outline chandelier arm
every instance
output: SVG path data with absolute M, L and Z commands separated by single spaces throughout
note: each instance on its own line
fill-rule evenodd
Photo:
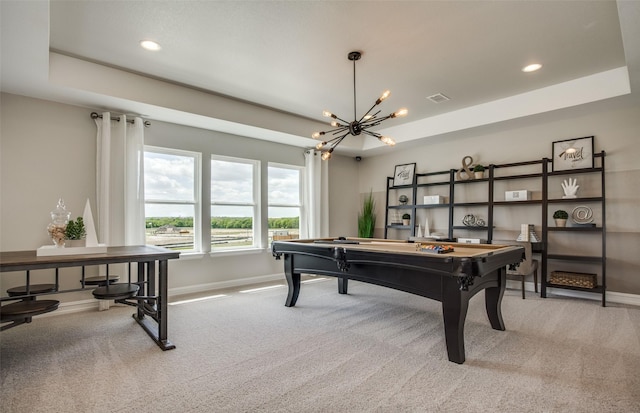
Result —
M 333 142 L 334 140 L 337 141 L 330 145 L 332 149 L 338 146 L 342 141 L 348 134 L 348 133 L 345 134 L 339 137 L 332 140 Z
M 332 114 L 332 117 L 346 124 L 347 124 L 351 123 L 339 117 L 334 114 Z
M 378 139 L 382 137 L 382 135 L 376 132 L 371 131 L 367 130 L 363 130 L 363 134 L 364 133 L 373 137 L 378 138 Z
M 345 125 L 338 127 L 338 128 L 320 132 L 323 135 L 329 134 L 333 134 L 334 135 L 342 132 L 348 130 L 348 126 L 344 126 Z
M 348 131 L 349 128 L 346 126 L 340 128 L 333 130 L 332 130 L 328 132 L 327 133 L 331 132 L 332 135 L 336 135 L 346 131 Z
M 360 123 L 377 105 L 379 103 L 374 103 L 374 105 L 365 113 L 363 115 L 359 120 L 358 122 Z M 378 112 L 379 114 L 379 111 Z
M 349 133 L 348 132 L 340 136 L 338 136 L 327 141 L 327 144 L 331 143 L 335 141 L 344 139 Z M 336 146 L 335 144 L 334 146 Z
M 373 119 L 368 123 L 366 123 L 362 126 L 367 128 L 376 126 L 383 122 L 384 121 L 390 118 L 392 116 L 385 116 L 387 117 Z
M 380 111 L 378 111 L 372 115 L 369 116 L 369 119 L 366 119 L 359 123 L 362 124 L 360 125 L 366 126 L 370 125 L 376 122 L 380 122 L 389 118 L 378 118 L 378 113 L 379 115 Z

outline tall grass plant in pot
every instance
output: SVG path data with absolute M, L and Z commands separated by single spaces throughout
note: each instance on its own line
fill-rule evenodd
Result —
M 375 200 L 373 197 L 371 190 L 368 195 L 366 195 L 363 201 L 362 209 L 358 215 L 358 237 L 363 238 L 372 238 L 374 235 L 374 230 L 376 221 L 375 206 Z

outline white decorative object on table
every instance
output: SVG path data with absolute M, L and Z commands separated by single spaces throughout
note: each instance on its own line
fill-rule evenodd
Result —
M 577 184 L 577 179 L 575 179 L 569 178 L 568 183 L 565 179 L 561 185 L 563 189 L 565 195 L 561 198 L 566 199 L 578 198 L 576 194 L 579 187 L 580 186 L 575 184 Z
M 83 220 L 85 225 L 86 231 L 86 247 L 94 247 L 99 245 L 98 242 L 97 235 L 90 205 L 89 199 L 87 199 L 84 210 L 83 215 Z
M 86 240 L 85 247 L 70 247 L 59 248 L 55 246 L 43 246 L 37 249 L 36 254 L 38 256 L 67 255 L 92 254 L 107 253 L 107 246 L 104 244 L 98 244 L 94 221 L 92 215 L 89 200 L 87 199 L 83 216 L 86 232 Z M 64 242 L 64 230 L 63 232 L 63 244 Z M 60 200 L 63 206 L 64 206 L 64 202 Z
M 66 207 L 62 198 L 60 198 L 57 205 L 56 209 L 50 212 L 52 221 L 47 228 L 49 234 L 56 248 L 63 248 L 65 245 L 65 232 L 71 213 L 65 209 Z

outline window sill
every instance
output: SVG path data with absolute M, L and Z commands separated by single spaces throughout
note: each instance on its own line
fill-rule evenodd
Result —
M 200 252 L 180 252 L 180 259 L 182 260 L 186 260 L 201 259 L 207 254 Z
M 214 251 L 212 251 L 208 254 L 212 257 L 229 256 L 242 255 L 259 254 L 264 252 L 266 248 L 247 248 L 245 249 L 221 249 Z

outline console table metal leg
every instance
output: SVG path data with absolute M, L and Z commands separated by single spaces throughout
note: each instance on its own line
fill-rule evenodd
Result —
M 175 345 L 170 342 L 167 337 L 168 327 L 167 319 L 168 285 L 168 260 L 160 260 L 158 263 L 159 270 L 158 277 L 158 293 L 156 303 L 156 314 L 154 318 L 148 317 L 138 317 L 137 313 L 132 315 L 141 326 L 154 340 L 162 350 L 167 350 L 174 349 Z M 147 262 L 147 280 L 148 294 L 154 292 L 151 288 L 152 284 L 149 279 L 155 279 L 155 262 Z M 139 305 L 146 305 L 141 300 Z

